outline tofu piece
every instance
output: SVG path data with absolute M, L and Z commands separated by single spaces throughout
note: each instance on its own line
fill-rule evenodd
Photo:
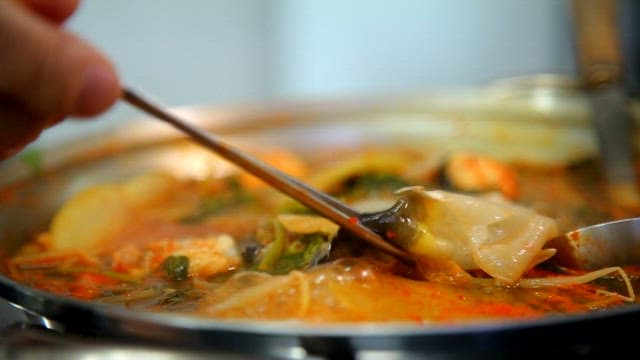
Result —
M 226 234 L 194 238 L 175 239 L 156 241 L 147 245 L 149 250 L 154 254 L 154 258 L 161 262 L 169 256 L 185 256 L 189 258 L 189 276 L 206 277 L 225 272 L 235 269 L 241 263 L 241 257 L 236 245 L 235 240 L 230 236 Z

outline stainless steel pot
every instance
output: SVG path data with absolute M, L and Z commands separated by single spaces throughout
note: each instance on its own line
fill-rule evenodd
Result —
M 586 99 L 574 89 L 571 80 L 550 76 L 504 80 L 483 88 L 443 90 L 394 97 L 247 107 L 228 109 L 202 107 L 177 110 L 198 124 L 214 131 L 228 141 L 243 146 L 285 145 L 303 152 L 369 144 L 398 144 L 437 148 L 481 150 L 509 160 L 535 161 L 547 164 L 565 164 L 597 154 Z M 551 352 L 557 355 L 594 355 L 631 342 L 633 334 L 621 329 L 632 329 L 640 318 L 640 307 L 635 305 L 605 311 L 569 316 L 552 316 L 536 320 L 424 326 L 401 324 L 352 324 L 321 326 L 288 322 L 223 321 L 164 314 L 136 312 L 122 308 L 69 299 L 26 287 L 0 274 L 0 295 L 26 313 L 33 322 L 53 332 L 146 346 L 196 349 L 288 358 L 318 357 L 349 358 L 373 356 L 420 357 L 427 355 L 456 358 L 530 357 Z M 71 194 L 86 185 L 124 178 L 139 172 L 160 168 L 171 171 L 180 176 L 205 176 L 211 173 L 210 161 L 218 161 L 224 170 L 222 160 L 188 143 L 165 125 L 145 117 L 122 125 L 113 132 L 89 139 L 78 139 L 61 144 L 41 147 L 40 164 L 26 163 L 19 156 L 0 164 L 0 256 L 9 256 L 34 233 L 47 227 L 51 214 Z

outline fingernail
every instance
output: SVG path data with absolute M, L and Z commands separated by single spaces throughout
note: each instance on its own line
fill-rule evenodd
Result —
M 120 90 L 117 77 L 113 70 L 106 66 L 98 66 L 94 65 L 89 67 L 85 71 L 81 89 L 75 103 L 74 115 L 79 116 L 88 116 L 95 115 L 107 109 L 118 98 Z

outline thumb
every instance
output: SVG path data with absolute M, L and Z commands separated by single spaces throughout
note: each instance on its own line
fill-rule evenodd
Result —
M 95 115 L 105 110 L 115 102 L 120 94 L 120 87 L 115 69 L 105 57 L 81 40 L 32 13 L 17 2 L 9 1 L 0 1 L 0 48 L 4 51 L 0 60 L 0 95 L 8 97 L 13 101 L 21 104 L 35 114 L 48 117 L 63 117 L 68 115 L 83 116 Z

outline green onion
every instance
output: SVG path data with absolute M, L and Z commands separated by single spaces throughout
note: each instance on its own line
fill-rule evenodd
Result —
M 189 262 L 189 258 L 186 256 L 180 255 L 178 256 L 168 256 L 163 263 L 163 268 L 165 272 L 169 279 L 176 281 L 180 281 L 185 280 L 188 276 Z
M 285 234 L 284 227 L 277 219 L 273 219 L 272 223 L 274 232 L 274 239 L 264 250 L 262 259 L 258 266 L 258 270 L 266 271 L 273 268 L 274 264 L 278 261 L 285 249 L 287 240 Z
M 43 155 L 41 151 L 36 149 L 28 149 L 23 152 L 20 158 L 24 164 L 28 166 L 33 173 L 38 174 L 42 172 L 43 168 Z

